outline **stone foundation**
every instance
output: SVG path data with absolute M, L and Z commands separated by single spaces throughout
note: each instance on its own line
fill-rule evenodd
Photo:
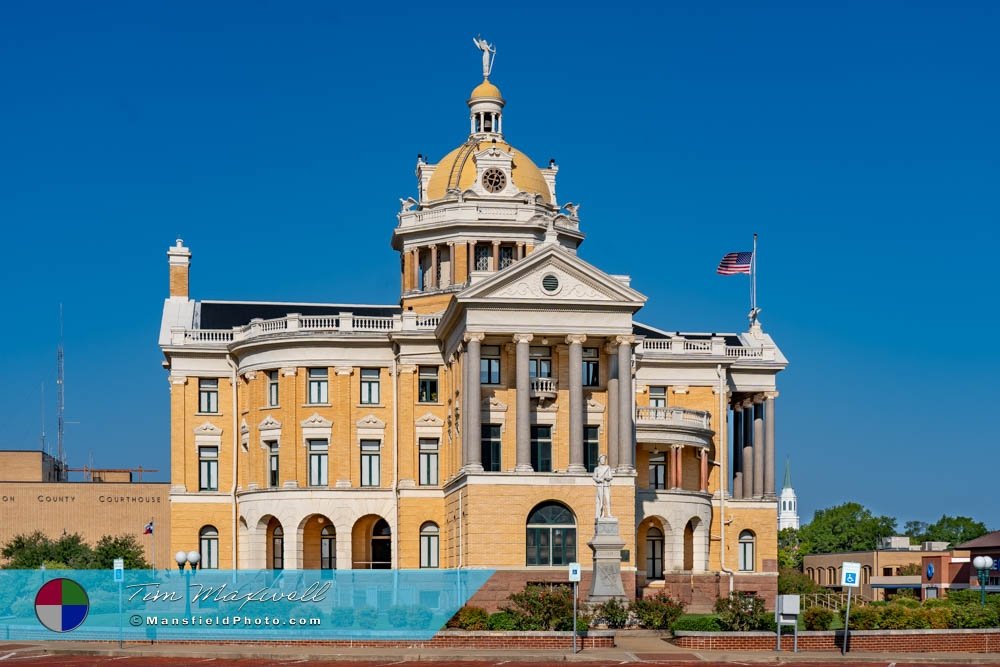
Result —
M 510 594 L 520 592 L 530 583 L 540 582 L 569 584 L 566 568 L 533 571 L 521 570 L 513 571 L 497 570 L 467 603 L 467 605 L 481 607 L 491 613 L 499 610 L 501 606 L 505 605 Z M 581 581 L 578 585 L 578 599 L 581 605 L 586 602 L 591 580 L 592 572 L 584 568 Z M 621 577 L 627 599 L 634 599 L 636 595 L 636 585 L 634 572 L 623 572 Z
M 686 613 L 712 613 L 716 600 L 720 597 L 727 597 L 729 593 L 729 575 L 712 573 L 666 573 L 662 583 L 656 582 L 641 588 L 641 593 L 645 598 L 664 591 L 673 598 L 684 602 Z M 753 592 L 764 599 L 767 609 L 773 610 L 777 593 L 777 575 L 770 576 L 762 575 L 735 575 L 733 590 Z

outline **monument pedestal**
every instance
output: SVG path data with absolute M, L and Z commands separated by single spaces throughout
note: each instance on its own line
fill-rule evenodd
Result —
M 626 597 L 621 577 L 621 551 L 626 544 L 621 537 L 617 518 L 604 517 L 595 520 L 595 535 L 588 544 L 593 553 L 593 571 L 588 601 L 599 603 L 615 598 L 624 600 Z

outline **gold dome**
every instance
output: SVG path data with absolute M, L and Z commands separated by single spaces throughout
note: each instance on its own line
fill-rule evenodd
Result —
M 447 154 L 437 165 L 428 183 L 426 195 L 428 201 L 443 198 L 450 189 L 466 190 L 472 186 L 477 176 L 477 168 L 471 156 L 494 145 L 512 154 L 512 179 L 515 186 L 521 191 L 540 194 L 545 202 L 552 203 L 549 187 L 540 170 L 527 156 L 505 142 L 479 141 L 472 140 Z
M 470 96 L 470 100 L 482 98 L 503 99 L 499 88 L 492 83 L 488 79 L 484 79 L 478 86 L 474 88 Z

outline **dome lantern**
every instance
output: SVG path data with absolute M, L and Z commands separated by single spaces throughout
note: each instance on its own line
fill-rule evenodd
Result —
M 491 138 L 502 138 L 502 110 L 505 103 L 498 87 L 489 81 L 489 77 L 491 73 L 496 52 L 495 45 L 491 45 L 484 39 L 478 36 L 472 41 L 482 53 L 482 66 L 483 82 L 474 88 L 467 103 L 470 109 L 470 135 Z

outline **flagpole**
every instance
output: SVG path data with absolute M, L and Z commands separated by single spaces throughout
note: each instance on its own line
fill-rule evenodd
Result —
M 757 243 L 758 235 L 754 232 L 753 241 L 753 247 L 751 261 L 751 312 L 750 321 L 751 327 L 756 322 L 757 308 L 756 294 L 757 252 Z
M 152 527 L 151 536 L 151 541 L 152 547 L 151 554 L 152 568 L 155 573 L 155 563 L 155 524 L 152 518 L 150 523 Z

